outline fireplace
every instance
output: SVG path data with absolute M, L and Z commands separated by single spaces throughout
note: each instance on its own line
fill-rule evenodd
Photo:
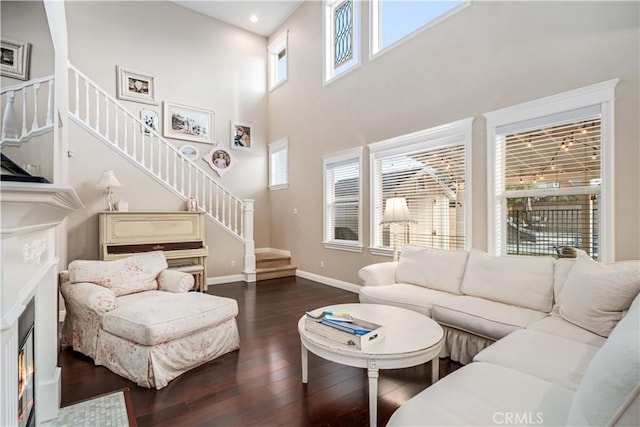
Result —
M 18 427 L 31 427 L 35 426 L 35 353 L 34 336 L 35 304 L 34 299 L 32 298 L 21 315 L 18 322 L 18 335 L 20 344 L 18 355 Z
M 76 194 L 70 187 L 46 184 L 0 181 L 0 286 L 0 427 L 23 427 L 34 426 L 57 417 L 60 403 L 60 369 L 57 365 L 58 336 L 57 277 L 58 268 L 56 226 L 73 211 L 83 207 Z

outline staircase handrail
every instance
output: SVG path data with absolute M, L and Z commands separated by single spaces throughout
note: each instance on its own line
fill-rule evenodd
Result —
M 33 85 L 37 83 L 42 83 L 46 82 L 50 80 L 54 80 L 54 75 L 53 74 L 46 76 L 37 78 L 12 86 L 2 87 L 0 90 L 0 95 L 10 91 L 17 91 Z
M 41 135 L 52 130 L 53 130 L 53 97 L 54 75 L 46 76 L 35 78 L 20 84 L 0 88 L 0 96 L 6 97 L 6 104 L 3 105 L 4 111 L 2 118 L 2 127 L 0 139 L 0 145 L 19 145 L 35 136 Z M 47 83 L 47 105 L 46 118 L 44 118 L 44 124 L 40 125 L 38 110 L 38 103 L 45 98 L 40 98 L 40 88 L 43 83 Z M 16 98 L 16 92 L 22 92 L 22 104 L 20 120 L 19 121 L 14 108 Z M 27 108 L 27 90 L 33 87 L 33 92 L 30 98 L 34 101 L 29 110 Z
M 128 110 L 118 101 L 111 95 L 105 91 L 89 77 L 75 66 L 69 61 L 67 67 L 79 76 L 96 91 L 102 96 L 109 101 L 124 114 L 135 123 L 143 128 L 156 138 L 163 145 L 181 159 L 188 161 L 180 151 L 172 144 L 167 141 L 155 130 L 150 127 Z M 189 161 L 190 166 L 211 182 L 224 193 L 226 193 L 234 202 L 240 208 L 241 212 L 245 210 L 246 205 L 244 200 L 223 186 L 219 181 L 214 178 L 204 169 L 197 164 Z M 247 224 L 241 224 L 241 230 L 234 230 L 228 225 L 221 221 L 213 215 L 203 205 L 203 209 L 207 215 L 222 226 L 233 235 L 241 240 L 245 241 L 244 230 Z M 101 134 L 96 129 L 92 129 L 89 123 L 84 123 L 80 117 L 79 110 L 79 90 L 76 90 L 75 112 L 69 111 L 70 115 L 76 118 L 85 124 L 87 128 L 95 132 L 101 137 L 106 139 L 108 138 Z M 182 193 L 176 188 L 160 177 L 160 181 L 165 183 L 184 198 L 187 199 L 186 195 Z M 136 159 L 132 158 L 135 162 L 139 164 L 146 170 L 146 166 L 142 164 Z M 154 173 L 151 169 L 150 174 L 154 177 Z M 121 151 L 120 147 L 109 141 L 117 147 Z

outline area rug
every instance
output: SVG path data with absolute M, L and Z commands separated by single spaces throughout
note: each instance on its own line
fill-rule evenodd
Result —
M 135 418 L 132 413 L 130 401 L 128 393 L 129 389 L 123 390 L 103 395 L 76 403 L 72 405 L 60 408 L 58 418 L 39 424 L 45 427 L 134 427 L 136 426 Z

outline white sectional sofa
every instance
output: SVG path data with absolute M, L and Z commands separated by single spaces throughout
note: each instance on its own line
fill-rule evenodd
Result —
M 640 296 L 640 262 L 632 261 L 606 265 L 595 262 L 583 253 L 575 260 L 540 257 L 492 257 L 480 251 L 444 251 L 426 248 L 405 247 L 398 263 L 383 263 L 365 267 L 359 272 L 364 285 L 360 293 L 360 302 L 398 305 L 430 315 L 445 328 L 445 354 L 467 365 L 420 393 L 398 409 L 389 422 L 389 426 L 451 425 L 640 425 Z

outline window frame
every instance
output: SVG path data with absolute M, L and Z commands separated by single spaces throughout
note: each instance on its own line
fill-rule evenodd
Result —
M 353 6 L 353 18 L 352 59 L 337 66 L 334 65 L 335 45 L 335 31 L 333 18 L 335 9 L 348 0 L 323 0 L 323 83 L 324 87 L 339 78 L 351 72 L 360 66 L 361 62 L 361 54 L 360 50 L 361 36 L 361 27 L 360 23 L 361 7 L 361 0 L 352 0 Z
M 289 30 L 287 29 L 274 38 L 267 48 L 268 50 L 269 72 L 269 91 L 271 91 L 278 87 L 287 81 L 289 73 L 288 72 L 289 57 L 288 42 L 288 36 Z M 286 58 L 285 71 L 286 69 L 285 76 L 282 80 L 277 80 L 278 78 L 280 66 L 279 65 L 279 56 L 282 51 L 285 51 Z
M 380 2 L 385 0 L 370 0 L 369 5 L 369 60 L 372 60 L 397 47 L 417 36 L 423 32 L 435 26 L 466 8 L 470 5 L 472 0 L 465 0 L 460 4 L 452 9 L 432 20 L 424 24 L 392 43 L 385 47 L 381 47 L 380 32 L 380 22 L 379 18 L 380 12 Z
M 363 246 L 363 169 L 363 147 L 362 146 L 322 156 L 323 158 L 323 246 L 328 249 L 344 250 L 354 252 L 362 252 Z M 358 163 L 359 171 L 358 194 L 358 241 L 339 240 L 327 235 L 328 226 L 327 209 L 328 211 L 327 200 L 328 181 L 327 177 L 328 167 L 337 163 L 347 162 L 354 160 Z
M 504 108 L 483 114 L 487 121 L 487 210 L 487 231 L 488 253 L 500 256 L 506 255 L 506 198 L 504 186 L 504 155 L 503 157 L 504 144 L 499 143 L 497 128 L 552 116 L 558 116 L 573 111 L 596 105 L 600 106 L 602 136 L 600 154 L 602 184 L 599 191 L 600 199 L 599 205 L 598 258 L 603 262 L 611 262 L 615 259 L 614 198 L 614 111 L 615 87 L 620 79 L 613 79 L 607 81 Z M 516 194 L 524 196 L 546 194 L 544 189 L 535 190 L 509 191 L 510 195 Z M 567 188 L 564 193 L 578 194 L 590 188 Z M 502 159 L 501 164 L 497 164 L 497 159 Z
M 472 246 L 472 196 L 473 192 L 472 177 L 472 126 L 474 117 L 470 117 L 461 120 L 373 143 L 368 144 L 370 161 L 370 241 L 369 252 L 374 255 L 393 257 L 393 249 L 381 246 L 376 246 L 376 229 L 382 225 L 376 223 L 375 217 L 376 211 L 376 203 L 381 202 L 376 200 L 376 162 L 377 158 L 428 149 L 436 149 L 461 145 L 465 148 L 465 192 L 467 196 L 465 200 L 464 220 L 465 232 L 465 250 L 470 250 Z
M 268 144 L 269 158 L 269 185 L 268 187 L 271 191 L 283 189 L 287 189 L 289 184 L 289 169 L 288 165 L 289 163 L 288 142 L 288 138 L 283 138 Z M 274 160 L 273 155 L 278 153 L 285 150 L 286 154 L 285 177 L 285 182 L 281 183 L 273 184 L 273 179 L 274 177 L 272 168 Z

